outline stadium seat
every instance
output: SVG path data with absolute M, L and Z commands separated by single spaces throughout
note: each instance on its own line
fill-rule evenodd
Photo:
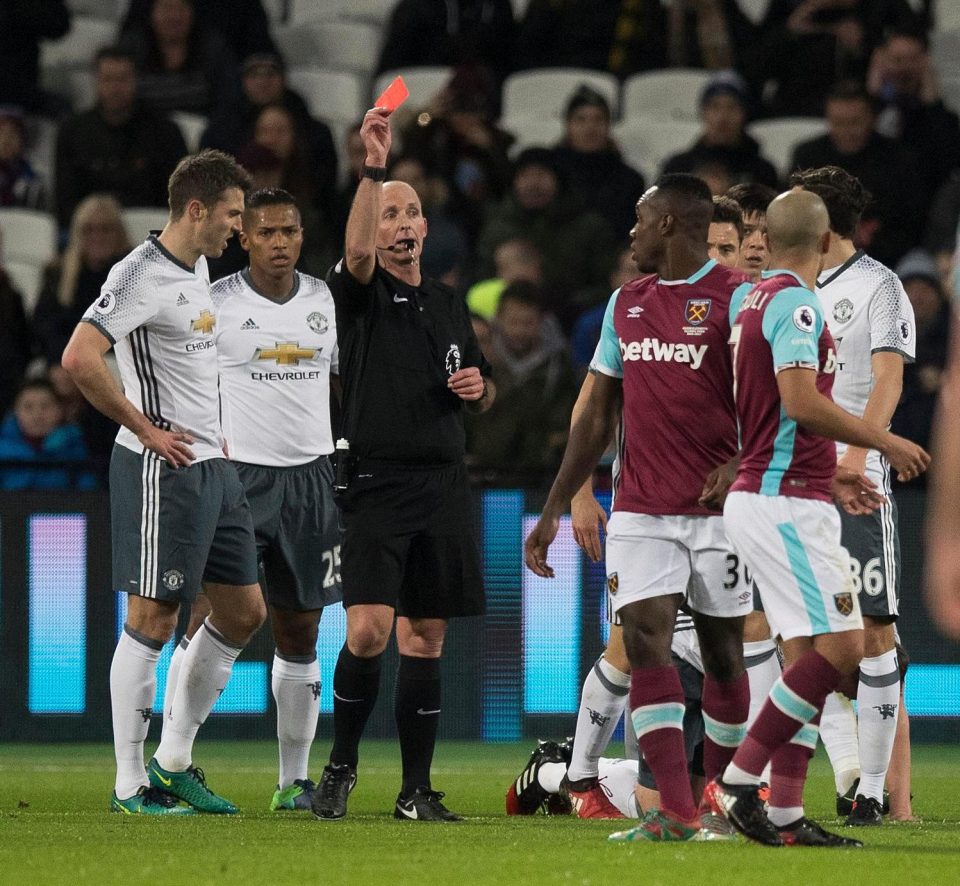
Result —
M 365 109 L 365 82 L 359 75 L 348 71 L 332 70 L 316 67 L 294 67 L 289 69 L 287 76 L 288 84 L 303 97 L 312 115 L 328 123 L 337 122 L 351 124 L 361 119 Z
M 695 121 L 699 119 L 699 95 L 716 73 L 699 69 L 679 69 L 674 69 L 634 74 L 624 82 L 621 115 L 626 121 L 634 117 L 659 117 L 672 120 Z
M 789 167 L 796 145 L 824 134 L 827 128 L 826 122 L 823 118 L 813 117 L 784 117 L 758 121 L 747 126 L 747 132 L 759 142 L 762 155 L 772 162 L 781 176 L 785 177 L 792 171 Z
M 940 83 L 942 100 L 947 107 L 955 113 L 960 113 L 960 75 L 953 77 L 943 77 Z
M 567 68 L 559 67 L 516 72 L 508 76 L 504 82 L 503 91 L 502 113 L 505 118 L 516 119 L 536 115 L 562 117 L 568 99 L 579 86 L 585 83 L 606 97 L 610 104 L 613 116 L 617 116 L 619 104 L 619 83 L 612 74 L 584 68 Z
M 68 0 L 67 6 L 73 12 L 75 17 L 87 17 L 105 20 L 118 20 L 125 12 L 129 3 L 125 0 Z
M 90 69 L 76 69 L 68 72 L 68 83 L 69 93 L 74 110 L 80 112 L 88 110 L 93 107 L 96 102 L 96 76 Z
M 289 8 L 291 4 L 290 0 L 262 0 L 262 4 L 267 15 L 269 24 L 281 24 L 287 20 Z
M 327 68 L 347 70 L 369 76 L 374 72 L 381 44 L 381 29 L 372 25 L 355 21 L 333 20 L 322 20 L 279 26 L 272 29 L 272 36 L 289 66 L 312 66 L 320 62 Z
M 513 158 L 526 148 L 535 146 L 552 147 L 560 140 L 563 135 L 564 127 L 562 121 L 555 116 L 545 117 L 533 115 L 525 115 L 521 117 L 504 118 L 498 123 L 500 127 L 514 136 L 516 140 L 510 147 L 509 154 Z
M 933 31 L 930 37 L 930 51 L 934 66 L 939 77 L 946 78 L 960 76 L 960 27 L 954 29 Z
M 152 230 L 162 230 L 167 223 L 169 215 L 167 209 L 159 207 L 127 207 L 122 210 L 122 218 L 124 225 L 131 240 L 135 245 L 143 241 Z
M 950 0 L 942 0 L 936 4 L 935 21 L 936 19 L 936 31 L 940 31 L 956 29 L 960 29 L 960 4 Z
M 208 118 L 203 115 L 179 111 L 170 112 L 169 117 L 179 128 L 186 144 L 188 151 L 192 153 L 198 151 L 201 137 L 208 125 Z
M 636 116 L 614 125 L 612 134 L 620 148 L 625 161 L 643 174 L 647 181 L 652 183 L 656 178 L 663 163 L 667 158 L 688 148 L 700 134 L 701 128 L 699 123 L 693 121 L 665 119 L 657 117 L 640 117 Z
M 3 266 L 14 286 L 22 296 L 24 308 L 28 316 L 32 314 L 39 297 L 39 291 L 43 273 L 43 265 L 31 262 L 17 261 L 6 261 Z
M 371 101 L 375 100 L 397 75 L 402 75 L 410 93 L 409 104 L 410 108 L 421 108 L 427 105 L 433 96 L 443 88 L 449 81 L 454 69 L 444 66 L 424 66 L 394 70 L 378 75 L 373 87 Z
M 738 4 L 745 15 L 749 19 L 755 24 L 759 24 L 766 12 L 771 0 L 738 0 Z
M 117 21 L 74 16 L 70 32 L 61 39 L 54 41 L 46 40 L 41 43 L 40 65 L 41 69 L 89 67 L 96 52 L 115 41 L 118 26 Z
M 11 207 L 0 208 L 0 231 L 2 231 L 3 257 L 8 262 L 16 261 L 44 265 L 55 256 L 57 234 L 55 216 L 42 211 Z

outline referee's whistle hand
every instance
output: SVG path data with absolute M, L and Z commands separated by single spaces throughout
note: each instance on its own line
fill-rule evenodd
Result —
M 482 398 L 484 391 L 484 382 L 478 367 L 466 367 L 452 374 L 448 379 L 448 388 L 461 399 L 467 401 L 475 401 Z

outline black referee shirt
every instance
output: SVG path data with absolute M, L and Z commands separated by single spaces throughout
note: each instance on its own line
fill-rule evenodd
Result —
M 477 366 L 486 378 L 492 373 L 474 335 L 466 304 L 447 286 L 425 278 L 419 287 L 411 287 L 378 266 L 370 283 L 364 286 L 353 278 L 342 260 L 329 272 L 328 281 L 335 300 L 340 373 L 344 389 L 344 432 L 350 441 L 351 452 L 361 457 L 408 464 L 447 465 L 461 462 L 465 452 L 463 401 L 447 388 L 448 377 L 461 368 Z M 357 377 L 360 347 L 367 341 L 363 372 Z

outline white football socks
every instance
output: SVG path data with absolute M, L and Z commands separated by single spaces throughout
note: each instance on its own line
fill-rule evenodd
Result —
M 184 636 L 174 650 L 167 671 L 163 703 L 162 734 L 166 729 L 170 717 L 176 691 L 180 670 L 184 655 L 189 644 L 189 640 Z
M 820 722 L 820 736 L 829 758 L 834 773 L 836 792 L 842 796 L 849 790 L 855 780 L 860 777 L 860 767 L 857 728 L 857 718 L 851 701 L 841 694 L 834 692 L 827 696 Z
M 122 632 L 114 654 L 110 671 L 110 686 L 114 743 L 117 768 L 115 784 L 115 792 L 118 799 L 126 799 L 136 794 L 140 787 L 149 784 L 145 767 L 143 748 L 148 732 L 156 689 L 156 669 L 162 647 L 161 643 L 133 632 L 125 626 Z
M 750 702 L 747 725 L 751 726 L 770 693 L 773 686 L 781 674 L 781 667 L 776 652 L 776 643 L 772 638 L 758 641 L 744 643 L 744 662 L 748 677 L 750 694 Z
M 630 674 L 623 673 L 601 657 L 593 666 L 584 681 L 579 709 L 571 763 L 568 769 L 568 779 L 575 781 L 585 778 L 598 777 L 598 760 L 605 750 L 625 709 L 629 694 Z
M 307 779 L 310 749 L 315 736 L 320 707 L 320 668 L 316 655 L 309 661 L 284 658 L 276 651 L 273 662 L 271 684 L 277 710 L 277 732 L 279 748 L 279 789 L 291 786 L 295 780 Z
M 861 778 L 857 793 L 882 802 L 882 794 L 894 742 L 899 709 L 900 679 L 895 650 L 891 650 L 878 656 L 863 659 L 860 666 L 858 693 L 859 751 Z
M 243 648 L 233 645 L 213 628 L 207 618 L 190 643 L 182 659 L 173 709 L 155 756 L 160 766 L 169 771 L 184 771 L 192 765 L 192 748 L 198 730 L 227 685 L 234 662 Z

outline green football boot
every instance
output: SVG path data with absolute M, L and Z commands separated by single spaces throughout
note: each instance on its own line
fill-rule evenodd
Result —
M 147 768 L 151 785 L 187 803 L 198 812 L 232 815 L 238 813 L 238 808 L 231 802 L 215 794 L 207 787 L 203 771 L 197 767 L 190 767 L 183 772 L 167 771 L 158 765 L 156 758 L 151 758 Z
M 130 815 L 155 815 L 178 816 L 195 814 L 194 809 L 188 806 L 181 806 L 175 797 L 170 794 L 151 786 L 141 786 L 136 794 L 129 798 L 121 800 L 117 796 L 115 792 L 111 795 L 110 811 Z
M 314 792 L 317 786 L 311 779 L 297 779 L 289 786 L 283 789 L 277 788 L 274 793 L 269 807 L 270 811 L 287 810 L 299 810 L 310 811 Z

